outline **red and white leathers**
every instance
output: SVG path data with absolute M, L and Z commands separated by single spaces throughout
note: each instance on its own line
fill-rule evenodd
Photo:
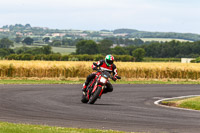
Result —
M 96 69 L 94 68 L 99 67 L 102 69 L 100 70 L 109 71 L 107 72 L 113 73 L 113 75 L 114 79 L 117 75 L 118 77 L 117 69 L 115 65 L 115 64 L 110 65 L 112 66 L 107 66 L 105 60 L 101 60 L 97 62 L 97 66 L 93 65 L 92 64 L 92 69 Z
M 118 76 L 117 69 L 115 65 L 115 64 L 110 65 L 112 66 L 107 66 L 105 62 L 105 60 L 101 60 L 97 62 L 97 66 L 93 65 L 92 64 L 92 69 L 94 70 L 98 67 L 102 68 L 100 69 L 106 71 L 107 71 L 111 73 L 113 73 L 113 75 L 114 79 L 112 80 L 116 80 L 117 79 L 116 76 Z M 96 72 L 93 73 L 89 75 L 88 76 L 85 83 L 83 87 L 83 91 L 85 90 L 91 80 L 95 78 L 96 74 Z M 110 82 L 109 82 L 105 85 L 107 86 L 103 93 L 112 92 L 113 90 L 113 88 Z

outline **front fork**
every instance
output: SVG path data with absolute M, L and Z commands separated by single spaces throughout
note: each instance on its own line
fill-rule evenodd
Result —
M 99 95 L 100 98 L 103 93 L 105 86 L 100 86 L 102 87 L 101 91 Z
M 105 86 L 106 85 L 102 85 L 104 86 L 96 84 L 99 82 L 97 82 L 94 87 L 91 93 L 89 90 L 87 96 L 88 96 L 88 100 L 89 99 L 92 93 L 93 94 L 99 86 L 100 88 L 101 86 L 101 91 L 99 95 L 100 98 L 103 93 Z

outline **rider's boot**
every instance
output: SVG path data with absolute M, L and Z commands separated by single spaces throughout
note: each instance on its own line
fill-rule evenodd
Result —
M 84 82 L 82 90 L 84 95 L 86 94 L 86 90 L 87 86 L 85 84 Z

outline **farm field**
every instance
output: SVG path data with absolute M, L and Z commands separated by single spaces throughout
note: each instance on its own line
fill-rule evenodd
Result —
M 56 53 L 58 52 L 62 54 L 63 55 L 69 54 L 76 51 L 76 48 L 74 47 L 63 48 L 61 47 L 52 47 L 52 51 Z
M 4 60 L 0 61 L 0 77 L 2 78 L 6 77 L 15 78 L 32 77 L 43 78 L 75 78 L 73 77 L 83 78 L 85 77 L 92 72 L 91 66 L 93 62 L 79 61 L 23 61 L 9 61 Z M 174 79 L 195 80 L 199 80 L 200 78 L 200 64 L 194 63 L 189 64 L 177 63 L 145 63 L 125 62 L 118 62 L 114 63 L 116 64 L 118 70 L 118 74 L 124 79 L 132 79 L 130 78 L 147 80 L 152 79 L 159 79 L 157 80 L 164 79 Z
M 62 54 L 63 55 L 69 54 L 73 52 L 75 52 L 76 48 L 74 45 L 74 47 L 72 46 L 70 47 L 65 48 L 59 47 L 52 47 L 52 51 L 56 53 L 58 52 Z M 42 47 L 40 46 L 44 45 L 44 46 L 48 44 L 40 44 L 41 45 L 36 44 L 38 45 L 34 45 L 28 46 L 26 44 L 26 47 Z M 24 45 L 22 44 L 16 44 L 15 42 L 14 47 L 10 47 L 13 49 L 16 48 L 21 47 Z
M 160 41 L 164 42 L 169 41 L 167 42 L 174 40 L 176 40 L 182 42 L 186 42 L 190 40 L 178 39 L 166 38 L 139 38 L 142 39 L 144 42 L 149 41 L 157 41 L 162 42 Z M 192 41 L 190 41 L 190 42 L 191 42 Z

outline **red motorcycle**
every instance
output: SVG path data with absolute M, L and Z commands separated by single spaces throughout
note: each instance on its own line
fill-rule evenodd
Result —
M 109 72 L 101 70 L 102 69 L 98 69 L 95 78 L 91 81 L 90 82 L 87 88 L 86 89 L 86 94 L 83 92 L 81 101 L 84 103 L 94 104 L 95 103 L 97 99 L 101 97 L 106 85 L 106 84 L 109 80 L 109 78 L 113 80 L 114 80 L 114 79 Z M 116 77 L 117 79 L 121 79 L 121 77 L 117 76 Z

